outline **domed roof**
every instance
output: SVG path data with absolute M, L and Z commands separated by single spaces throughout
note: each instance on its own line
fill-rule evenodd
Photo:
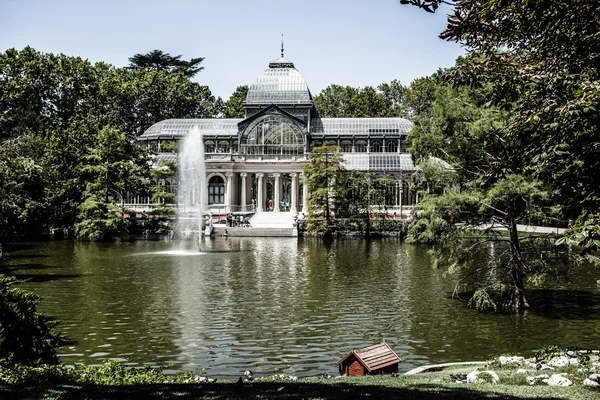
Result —
M 266 105 L 273 104 L 302 104 L 313 105 L 312 97 L 305 80 L 301 74 L 296 70 L 293 63 L 282 57 L 269 64 L 269 68 L 260 74 L 249 89 L 245 103 Z

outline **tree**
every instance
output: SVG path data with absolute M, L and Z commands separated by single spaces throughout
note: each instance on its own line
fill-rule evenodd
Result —
M 321 116 L 331 118 L 350 117 L 354 116 L 353 103 L 353 99 L 356 95 L 357 90 L 349 86 L 342 87 L 344 86 L 333 84 L 322 90 L 314 99 L 315 105 Z
M 176 202 L 176 195 L 174 191 L 169 189 L 165 184 L 159 184 L 151 187 L 152 197 L 154 204 L 152 212 L 153 231 L 157 233 L 168 233 L 173 230 L 169 225 L 169 220 L 175 213 L 175 209 L 173 206 Z M 174 163 L 162 160 L 152 168 L 151 173 L 152 177 L 159 183 L 163 182 L 167 178 L 176 176 L 176 166 Z
M 44 182 L 44 171 L 37 161 L 41 152 L 41 145 L 40 141 L 28 135 L 24 135 L 13 139 L 8 139 L 0 142 L 0 242 L 23 240 L 43 222 Z
M 507 126 L 506 136 L 520 138 L 523 148 L 523 161 L 534 176 L 552 186 L 554 202 L 565 205 L 565 217 L 572 218 L 589 210 L 593 214 L 597 214 L 600 198 L 598 186 L 595 181 L 595 172 L 600 166 L 600 152 L 596 136 L 600 126 L 598 111 L 600 103 L 600 77 L 597 65 L 600 58 L 600 43 L 597 39 L 597 28 L 600 24 L 600 9 L 594 0 L 560 0 L 508 2 L 459 0 L 453 1 L 429 0 L 401 0 L 401 4 L 412 4 L 434 13 L 442 3 L 451 7 L 447 28 L 440 34 L 441 38 L 464 45 L 469 55 L 451 74 L 452 82 L 476 87 L 492 85 L 488 101 L 499 107 L 514 107 L 515 117 Z
M 225 118 L 244 118 L 244 110 L 242 106 L 243 103 L 246 99 L 249 88 L 246 84 L 242 86 L 238 86 L 231 96 L 223 105 L 223 114 Z
M 172 118 L 195 118 L 212 117 L 218 113 L 217 104 L 208 87 L 199 85 L 182 74 L 161 70 L 117 68 L 101 62 L 94 65 L 78 57 L 42 53 L 27 47 L 20 51 L 12 49 L 0 54 L 0 92 L 2 96 L 0 103 L 0 140 L 27 137 L 24 141 L 35 144 L 36 151 L 31 151 L 26 155 L 41 172 L 41 178 L 34 187 L 40 191 L 35 198 L 43 212 L 38 214 L 34 223 L 21 224 L 21 234 L 41 231 L 47 228 L 72 228 L 78 216 L 90 175 L 83 173 L 89 149 L 96 147 L 98 132 L 106 125 L 125 133 L 131 141 L 157 121 Z M 25 182 L 30 178 L 15 176 L 16 188 L 22 187 L 21 182 Z M 6 163 L 15 163 L 25 159 L 10 160 L 10 155 Z M 17 168 L 9 172 L 13 174 L 21 169 Z
M 129 193 L 141 192 L 148 177 L 148 165 L 146 153 L 136 142 L 132 142 L 127 134 L 112 127 L 105 127 L 100 130 L 94 147 L 90 147 L 84 157 L 86 162 L 81 168 L 81 172 L 87 182 L 83 202 L 79 207 L 80 212 L 79 216 L 80 222 L 75 225 L 76 233 L 80 239 L 97 241 L 102 240 L 110 240 L 114 234 L 125 232 L 129 225 L 124 216 L 125 211 L 123 207 L 124 199 Z M 120 203 L 121 207 L 116 206 Z
M 314 98 L 316 107 L 322 117 L 401 117 L 406 116 L 406 110 L 403 104 L 406 91 L 406 87 L 402 86 L 399 81 L 395 80 L 391 82 L 379 85 L 376 89 L 370 86 L 362 88 L 354 88 L 349 86 L 331 85 L 326 88 Z
M 548 187 L 523 166 L 523 146 L 519 137 L 507 135 L 506 131 L 514 117 L 514 113 L 486 104 L 492 89 L 490 85 L 476 89 L 465 86 L 456 87 L 438 83 L 435 88 L 430 106 L 414 112 L 415 128 L 408 137 L 411 143 L 410 151 L 418 164 L 423 165 L 424 179 L 416 184 L 423 194 L 428 194 L 416 209 L 416 221 L 409 227 L 409 241 L 442 245 L 435 253 L 435 262 L 461 274 L 460 283 L 467 283 L 472 293 L 470 304 L 477 307 L 516 312 L 530 307 L 525 295 L 526 279 L 541 278 L 549 270 L 544 268 L 546 259 L 555 253 L 549 252 L 540 257 L 539 248 L 544 240 L 534 236 L 520 237 L 517 230 L 517 223 L 539 222 L 556 211 L 548 206 L 550 198 Z M 499 236 L 494 229 L 489 228 L 490 221 L 507 231 L 508 236 Z M 459 218 L 469 229 L 453 224 Z M 493 245 L 499 252 L 490 252 Z M 460 183 L 460 192 L 454 189 Z
M 0 274 L 0 366 L 17 364 L 28 365 L 55 364 L 59 361 L 55 350 L 62 342 L 61 338 L 53 329 L 55 324 L 36 310 L 41 300 L 37 295 L 23 290 L 16 286 L 20 282 L 14 278 L 5 276 Z
M 358 171 L 351 171 L 343 174 L 341 183 L 347 196 L 343 197 L 340 202 L 340 214 L 349 216 L 362 218 L 364 222 L 364 236 L 367 240 L 371 238 L 371 220 L 374 213 L 385 210 L 385 203 L 388 187 L 395 182 L 381 177 L 375 174 Z
M 408 91 L 407 87 L 402 85 L 399 80 L 394 80 L 389 83 L 380 84 L 377 88 L 380 93 L 389 104 L 386 116 L 393 117 L 406 117 L 408 112 L 405 103 L 405 97 Z
M 157 49 L 155 49 L 145 54 L 138 53 L 129 58 L 130 64 L 129 68 L 136 70 L 144 68 L 152 70 L 174 72 L 180 72 L 187 77 L 192 78 L 205 67 L 199 65 L 201 64 L 205 58 L 203 57 L 193 58 L 188 61 L 181 59 L 182 55 L 174 56 Z
M 336 210 L 340 198 L 344 196 L 344 189 L 339 183 L 341 182 L 344 169 L 342 165 L 343 158 L 337 146 L 321 146 L 313 149 L 309 156 L 309 161 L 304 168 L 304 172 L 307 186 L 310 193 L 309 204 L 309 217 L 308 228 L 310 231 L 323 232 L 325 238 L 330 238 L 332 234 L 332 228 L 331 219 Z

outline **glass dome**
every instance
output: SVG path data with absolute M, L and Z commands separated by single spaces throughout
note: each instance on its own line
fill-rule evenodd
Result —
M 246 99 L 245 104 L 260 104 L 264 105 L 273 104 L 300 104 L 313 105 L 312 97 L 305 80 L 301 74 L 294 68 L 294 64 L 283 58 L 281 58 L 269 64 L 269 68 L 260 74 L 249 89 Z

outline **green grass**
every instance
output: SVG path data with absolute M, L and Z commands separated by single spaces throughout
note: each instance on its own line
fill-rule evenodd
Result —
M 572 387 L 528 386 L 524 374 L 517 374 L 513 368 L 494 368 L 500 377 L 500 384 L 483 384 L 477 385 L 453 383 L 449 374 L 466 373 L 473 371 L 473 367 L 463 367 L 409 376 L 372 376 L 356 378 L 347 377 L 326 379 L 318 377 L 298 379 L 294 382 L 280 382 L 266 381 L 247 383 L 241 388 L 233 381 L 220 381 L 210 384 L 157 383 L 153 384 L 82 384 L 65 378 L 52 383 L 24 382 L 12 385 L 0 384 L 0 399 L 212 399 L 216 400 L 235 399 L 337 399 L 341 400 L 360 399 L 498 399 L 596 399 L 600 398 L 600 390 L 583 386 L 577 377 Z

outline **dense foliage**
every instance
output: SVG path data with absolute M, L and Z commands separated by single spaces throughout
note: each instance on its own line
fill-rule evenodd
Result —
M 362 233 L 364 238 L 370 238 L 372 219 L 385 215 L 385 202 L 390 186 L 395 183 L 371 173 L 356 171 L 347 171 L 343 166 L 343 157 L 337 146 L 321 146 L 313 149 L 309 156 L 309 162 L 304 166 L 305 181 L 311 194 L 308 205 L 309 211 L 309 216 L 306 228 L 309 233 L 322 235 L 326 238 L 331 238 L 335 231 L 343 231 L 354 230 Z M 354 220 L 344 222 L 334 221 L 334 219 L 352 218 Z M 382 229 L 395 231 L 399 228 L 390 226 Z
M 401 0 L 402 4 L 412 4 L 433 12 L 443 3 L 451 7 L 447 28 L 439 37 L 464 45 L 469 52 L 465 61 L 451 72 L 451 81 L 456 84 L 465 84 L 475 88 L 491 85 L 487 101 L 501 108 L 512 108 L 515 116 L 506 125 L 504 136 L 521 141 L 523 169 L 551 186 L 554 201 L 565 206 L 565 217 L 574 219 L 586 210 L 593 213 L 598 210 L 600 197 L 595 179 L 596 172 L 600 166 L 600 148 L 597 143 L 597 133 L 600 127 L 600 76 L 598 68 L 600 57 L 600 8 L 595 0 L 504 1 L 492 0 L 481 1 L 465 0 L 448 1 L 432 0 Z
M 147 194 L 148 188 L 142 184 L 151 178 L 146 162 L 147 149 L 139 147 L 134 139 L 155 122 L 170 118 L 211 117 L 220 113 L 215 100 L 208 88 L 192 81 L 178 69 L 139 64 L 139 68 L 118 68 L 102 63 L 92 64 L 78 57 L 41 53 L 27 47 L 20 51 L 12 49 L 0 54 L 0 154 L 0 230 L 0 241 L 16 240 L 50 229 L 70 229 L 79 221 L 77 232 L 85 239 L 107 239 L 109 231 L 123 231 L 127 226 L 122 219 L 122 204 L 126 195 Z M 198 60 L 194 58 L 191 62 L 197 68 Z
M 534 238 L 521 238 L 517 232 L 516 223 L 545 223 L 560 224 L 589 208 L 598 209 L 598 190 L 593 178 L 600 154 L 595 136 L 599 121 L 597 107 L 600 96 L 597 65 L 600 9 L 589 1 L 571 1 L 517 2 L 460 0 L 456 1 L 402 0 L 402 4 L 413 4 L 433 13 L 443 3 L 454 8 L 450 14 L 447 28 L 439 37 L 461 43 L 469 53 L 452 69 L 418 81 L 406 98 L 415 105 L 414 116 L 417 127 L 411 135 L 413 155 L 421 162 L 435 156 L 447 162 L 461 188 L 460 193 L 442 192 L 425 200 L 418 214 L 418 221 L 411 229 L 411 238 L 416 241 L 445 243 L 445 251 L 436 258 L 462 269 L 470 279 L 475 289 L 474 303 L 481 308 L 487 307 L 520 310 L 529 307 L 524 292 L 526 280 L 536 280 L 544 274 L 545 257 L 560 252 L 560 247 L 545 253 L 531 248 Z M 473 226 L 485 222 L 495 222 L 509 232 L 501 239 L 475 232 L 466 239 L 464 231 L 449 224 L 450 219 L 459 218 Z M 489 254 L 490 242 L 499 243 L 500 253 Z M 476 254 L 480 249 L 487 249 L 488 255 Z M 572 235 L 583 240 L 581 232 Z
M 56 348 L 61 342 L 59 335 L 53 331 L 54 324 L 47 318 L 40 314 L 37 309 L 40 300 L 37 295 L 23 290 L 18 287 L 18 281 L 14 278 L 5 276 L 0 274 L 0 366 L 7 365 L 21 364 L 25 365 L 52 364 L 57 362 Z
M 242 105 L 246 98 L 249 88 L 247 85 L 243 85 L 237 87 L 228 100 L 223 103 L 223 118 L 244 118 L 245 114 Z
M 369 86 L 362 88 L 357 88 L 333 84 L 324 89 L 314 98 L 315 105 L 321 117 L 406 117 L 408 112 L 404 105 L 404 97 L 408 89 L 397 80 L 388 83 L 384 83 L 375 88 Z

